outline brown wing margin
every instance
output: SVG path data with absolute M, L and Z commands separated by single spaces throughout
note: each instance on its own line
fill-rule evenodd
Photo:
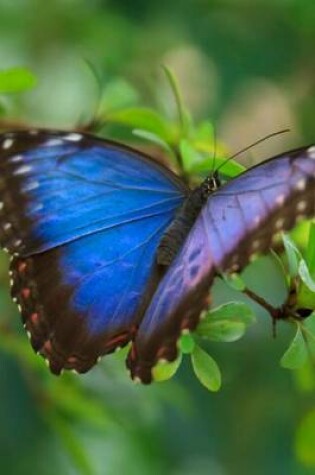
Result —
M 106 335 L 102 334 L 97 338 L 89 339 L 84 319 L 75 313 L 66 308 L 60 308 L 60 302 L 66 302 L 73 289 L 64 285 L 59 285 L 58 274 L 55 263 L 57 249 L 27 258 L 13 257 L 10 264 L 11 286 L 11 294 L 13 299 L 18 305 L 21 313 L 24 326 L 28 334 L 32 346 L 35 352 L 41 354 L 48 362 L 51 372 L 57 375 L 61 373 L 63 369 L 72 369 L 79 373 L 85 373 L 95 364 L 100 356 L 113 352 L 119 347 L 123 347 L 132 339 L 135 327 L 128 328 L 116 334 Z

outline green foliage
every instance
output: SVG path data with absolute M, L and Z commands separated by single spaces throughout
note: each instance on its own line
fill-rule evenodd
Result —
M 289 347 L 286 351 L 281 360 L 281 365 L 286 368 L 291 369 L 296 369 L 302 367 L 306 363 L 308 358 L 310 358 L 310 362 L 314 365 L 315 359 L 315 312 L 304 321 L 295 321 L 296 327 L 297 325 L 296 333 Z
M 169 382 L 144 388 L 130 384 L 126 377 L 122 354 L 108 357 L 86 377 L 67 375 L 57 379 L 50 376 L 43 361 L 34 355 L 24 334 L 20 334 L 16 316 L 7 299 L 6 261 L 0 260 L 2 289 L 0 297 L 1 405 L 1 440 L 0 467 L 3 473 L 73 473 L 109 475 L 126 472 L 138 475 L 149 473 L 254 473 L 259 466 L 264 473 L 305 473 L 296 463 L 290 449 L 296 419 L 300 422 L 296 436 L 296 452 L 300 462 L 314 469 L 314 411 L 311 397 L 315 387 L 314 366 L 312 362 L 314 331 L 314 315 L 304 320 L 292 318 L 278 326 L 276 343 L 267 337 L 269 329 L 262 316 L 244 341 L 228 346 L 219 343 L 235 341 L 244 335 L 259 309 L 246 299 L 243 292 L 248 284 L 245 276 L 223 276 L 228 284 L 221 293 L 213 286 L 211 293 L 217 303 L 233 300 L 209 311 L 194 334 L 183 334 L 178 343 L 180 354 L 176 362 L 157 365 L 154 369 L 155 380 Z M 309 95 L 312 74 L 308 58 L 314 35 L 312 8 L 307 2 L 297 2 L 295 6 L 277 2 L 253 8 L 242 5 L 242 13 L 228 2 L 225 7 L 184 3 L 182 9 L 169 3 L 166 16 L 159 2 L 123 2 L 114 8 L 110 5 L 76 3 L 76 9 L 62 1 L 49 4 L 27 0 L 17 6 L 8 2 L 0 7 L 2 64 L 33 64 L 38 76 L 24 68 L 3 69 L 0 75 L 0 118 L 56 127 L 71 104 L 66 101 L 75 89 L 74 77 L 62 94 L 57 90 L 67 82 L 64 69 L 77 53 L 92 56 L 104 74 L 101 98 L 96 119 L 103 123 L 102 132 L 106 137 L 138 142 L 160 149 L 191 183 L 196 183 L 214 167 L 219 168 L 230 154 L 228 148 L 216 138 L 208 111 L 224 137 L 231 137 L 224 125 L 231 120 L 233 103 L 239 96 L 242 105 L 242 90 L 257 91 L 253 82 L 263 77 L 270 89 L 281 91 L 281 101 L 294 103 L 294 120 L 306 143 L 314 138 L 314 102 Z M 285 241 L 286 253 L 278 252 L 279 273 L 291 289 L 295 282 L 297 290 L 296 308 L 314 309 L 315 237 L 312 223 L 307 242 L 304 230 Z M 170 58 L 171 67 L 184 64 L 184 78 L 192 78 L 191 71 L 200 76 L 200 70 L 188 60 L 191 50 L 201 61 L 208 61 L 219 84 L 219 93 L 215 92 L 215 81 L 203 87 L 180 90 L 175 74 L 167 67 L 166 74 L 177 106 L 175 114 L 163 104 L 163 90 L 158 82 L 149 83 L 162 59 Z M 187 385 L 185 369 L 174 377 L 182 360 L 191 359 L 198 380 L 211 391 L 219 390 L 222 376 L 214 359 L 198 346 L 201 341 L 223 366 L 228 383 L 216 401 L 204 390 L 201 398 L 197 385 Z M 288 388 L 288 372 L 278 370 L 274 362 L 279 356 L 277 352 L 287 339 L 284 327 L 296 329 L 295 337 L 282 359 L 285 367 L 296 368 L 292 374 L 297 386 Z M 245 112 L 238 105 L 237 120 L 231 123 L 240 142 L 246 141 L 251 131 L 242 120 Z M 225 177 L 234 177 L 245 169 L 232 159 L 220 170 Z M 77 120 L 86 106 L 84 100 L 89 94 L 79 87 L 73 101 L 81 111 L 73 115 Z M 184 100 L 191 92 L 202 95 L 202 108 L 197 109 L 191 101 L 188 108 Z M 256 272 L 252 285 L 269 278 Z M 182 40 L 184 47 L 174 60 L 176 49 Z M 255 129 L 258 135 L 264 133 L 258 119 Z M 213 87 L 215 102 L 210 102 L 208 90 Z M 55 459 L 47 450 L 47 445 L 57 452 Z M 52 112 L 54 103 L 59 113 L 57 121 Z M 270 128 L 279 127 L 270 118 Z M 36 426 L 38 419 L 44 422 L 44 426 Z M 244 428 L 240 437 L 239 420 Z M 278 297 L 270 292 L 270 299 Z
M 170 127 L 167 121 L 157 112 L 148 108 L 135 107 L 131 108 L 127 108 L 115 110 L 106 114 L 106 119 L 111 122 L 121 124 L 136 129 L 142 129 L 153 134 L 161 140 L 165 141 L 167 144 L 170 140 Z
M 181 353 L 180 353 L 177 359 L 173 362 L 161 361 L 153 368 L 153 380 L 156 382 L 160 382 L 165 381 L 172 378 L 174 376 L 178 369 L 180 365 L 182 360 L 182 356 Z
M 247 327 L 255 321 L 255 316 L 251 308 L 247 305 L 241 302 L 230 302 L 207 312 L 205 316 L 199 324 L 197 329 L 196 334 L 211 341 L 233 342 L 241 338 L 245 334 Z
M 310 226 L 310 235 L 309 235 L 306 259 L 304 259 L 301 253 L 293 241 L 289 237 L 288 235 L 284 235 L 283 238 L 288 263 L 289 267 L 290 277 L 298 277 L 300 281 L 297 298 L 298 305 L 303 308 L 315 308 L 315 298 L 314 294 L 315 290 L 315 283 L 312 277 L 312 273 L 314 274 L 315 265 L 314 240 L 314 225 L 313 222 Z
M 295 448 L 297 455 L 301 462 L 307 466 L 311 467 L 315 467 L 315 451 L 314 453 L 315 435 L 314 429 L 315 423 L 315 409 L 313 409 L 304 417 L 299 426 L 296 436 L 295 444 Z
M 37 83 L 37 78 L 29 69 L 20 67 L 16 67 L 6 70 L 0 71 L 0 94 L 9 93 L 19 93 L 31 89 L 35 87 Z
M 179 340 L 179 348 L 182 353 L 187 354 L 191 354 L 194 349 L 195 345 L 195 341 L 193 337 L 190 333 L 186 333 L 182 334 Z
M 281 365 L 285 368 L 291 369 L 295 369 L 300 367 L 306 362 L 307 356 L 307 349 L 303 335 L 302 329 L 301 329 L 300 325 L 297 325 L 296 333 L 290 345 L 284 354 L 281 360 Z
M 222 274 L 222 277 L 226 284 L 233 289 L 239 291 L 244 291 L 246 285 L 244 281 L 240 275 L 235 273 L 231 274 Z
M 192 365 L 196 376 L 201 383 L 206 388 L 210 391 L 215 392 L 219 390 L 221 386 L 221 375 L 220 370 L 217 364 L 214 359 L 199 346 L 195 345 L 194 349 L 191 356 Z
M 303 260 L 301 261 L 300 270 L 300 276 L 302 281 L 299 289 L 298 300 L 300 306 L 307 308 L 315 308 L 314 278 L 315 276 L 315 226 L 314 222 L 311 222 L 309 227 L 308 240 L 305 261 Z

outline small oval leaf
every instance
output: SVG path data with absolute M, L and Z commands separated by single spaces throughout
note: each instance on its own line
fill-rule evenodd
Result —
M 280 362 L 282 367 L 289 369 L 295 369 L 300 367 L 306 362 L 308 354 L 307 350 L 301 329 L 298 324 L 296 333 L 290 345 L 282 357 Z
M 298 273 L 300 277 L 303 282 L 311 292 L 315 292 L 315 282 L 311 276 L 307 265 L 304 259 L 302 259 L 299 263 L 298 269 Z
M 237 340 L 241 338 L 244 334 L 246 330 L 246 325 L 242 322 L 230 321 L 223 320 L 211 322 L 205 327 L 198 331 L 199 335 L 212 341 L 228 342 L 232 342 Z
M 285 249 L 288 262 L 289 269 L 289 273 L 291 277 L 295 277 L 298 273 L 299 259 L 301 255 L 298 249 L 294 243 L 287 234 L 283 234 L 282 237 Z
M 156 366 L 152 369 L 153 380 L 157 382 L 162 382 L 167 380 L 173 377 L 177 371 L 181 363 L 182 359 L 182 354 L 180 354 L 176 360 L 172 362 L 158 362 Z
M 249 307 L 246 303 L 234 301 L 221 305 L 215 308 L 208 312 L 206 316 L 200 323 L 198 327 L 207 324 L 207 321 L 222 320 L 238 321 L 242 322 L 247 325 L 252 324 L 256 319 L 255 315 L 251 307 Z
M 194 371 L 201 384 L 211 391 L 215 392 L 219 390 L 221 386 L 221 375 L 220 370 L 217 364 L 213 358 L 200 347 L 196 345 L 192 354 L 191 358 Z
M 242 291 L 246 288 L 246 284 L 245 283 L 239 274 L 235 273 L 231 274 L 222 274 L 222 277 L 226 284 L 234 290 Z
M 182 334 L 179 340 L 179 347 L 183 354 L 190 354 L 193 350 L 195 346 L 195 342 L 193 336 L 189 333 L 185 334 Z

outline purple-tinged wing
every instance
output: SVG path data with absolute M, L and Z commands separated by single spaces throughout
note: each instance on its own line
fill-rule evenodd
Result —
M 133 377 L 147 384 L 152 380 L 151 370 L 159 359 L 174 360 L 177 354 L 177 340 L 181 332 L 185 329 L 193 330 L 199 322 L 200 314 L 209 304 L 209 289 L 216 274 L 220 272 L 241 270 L 249 261 L 253 254 L 266 252 L 270 247 L 273 237 L 278 231 L 291 229 L 299 218 L 313 216 L 315 211 L 315 146 L 287 153 L 265 162 L 247 171 L 212 194 L 203 208 L 178 255 L 166 273 L 159 285 L 144 316 L 128 357 L 127 364 Z

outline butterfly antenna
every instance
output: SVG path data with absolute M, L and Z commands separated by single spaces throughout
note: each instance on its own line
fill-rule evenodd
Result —
M 290 129 L 284 129 L 279 131 L 271 133 L 258 140 L 244 148 L 239 151 L 231 156 L 222 163 L 221 164 L 215 171 L 217 172 L 227 163 L 231 160 L 245 152 L 263 142 L 273 137 L 286 133 L 290 131 Z

